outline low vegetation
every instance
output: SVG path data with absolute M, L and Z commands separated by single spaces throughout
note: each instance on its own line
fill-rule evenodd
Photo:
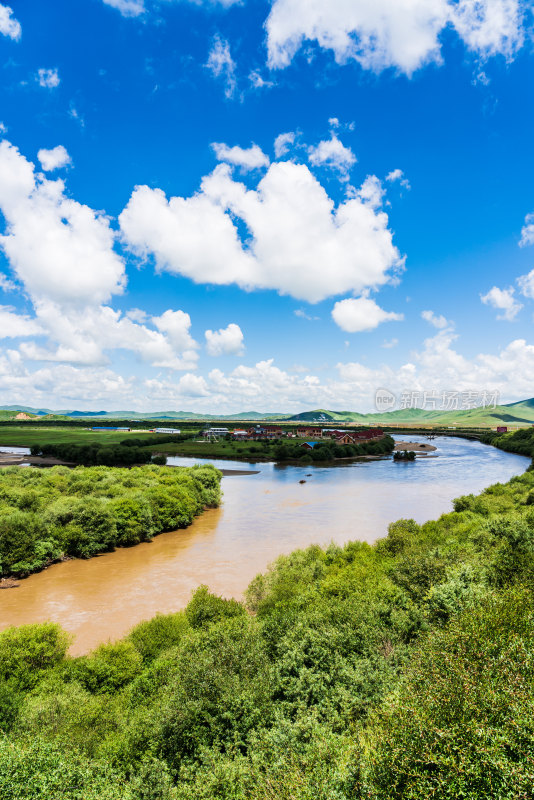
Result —
M 510 433 L 504 433 L 490 432 L 482 435 L 480 438 L 484 443 L 491 444 L 503 450 L 516 453 L 534 458 L 534 427 L 530 427 Z
M 425 800 L 430 797 L 508 800 L 531 797 L 534 778 L 534 728 L 531 720 L 534 697 L 534 471 L 455 501 L 455 511 L 420 526 L 410 519 L 393 522 L 386 537 L 373 546 L 358 542 L 326 548 L 313 547 L 281 557 L 249 586 L 244 604 L 217 597 L 201 586 L 184 612 L 158 617 L 139 625 L 121 642 L 104 644 L 86 657 L 67 656 L 68 638 L 57 625 L 43 623 L 0 633 L 0 796 L 4 798 L 176 800 Z M 107 470 L 63 470 L 46 472 L 59 483 L 95 472 L 104 487 L 101 497 L 113 504 Z M 215 472 L 202 487 L 197 506 L 219 497 Z M 147 467 L 139 475 L 166 475 L 169 471 Z
M 188 526 L 205 508 L 219 505 L 221 473 L 211 466 L 197 466 L 186 469 L 147 466 L 128 469 L 97 467 L 54 467 L 46 470 L 10 468 L 0 470 L 0 576 L 24 576 L 64 557 L 88 558 L 99 553 L 149 540 L 158 533 Z
M 357 444 L 349 444 L 343 445 L 331 440 L 320 440 L 309 452 L 303 452 L 302 441 L 280 441 L 274 447 L 274 459 L 280 462 L 287 461 L 306 460 L 322 462 L 326 462 L 344 458 L 351 458 L 368 455 L 385 455 L 391 453 L 395 445 L 394 439 L 388 434 L 377 440 L 363 441 Z
M 415 461 L 416 456 L 414 451 L 410 451 L 406 450 L 400 451 L 400 450 L 395 452 L 393 457 L 395 461 Z

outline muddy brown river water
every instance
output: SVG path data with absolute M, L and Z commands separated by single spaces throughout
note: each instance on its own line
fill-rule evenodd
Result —
M 214 593 L 240 598 L 249 581 L 279 555 L 313 543 L 344 542 L 355 539 L 372 542 L 386 534 L 389 521 L 410 516 L 422 523 L 452 509 L 452 499 L 461 494 L 480 491 L 496 481 L 506 481 L 525 470 L 530 460 L 470 441 L 443 437 L 431 442 L 438 447 L 436 458 L 418 458 L 415 463 L 395 463 L 391 460 L 352 462 L 336 467 L 278 466 L 271 464 L 243 464 L 239 462 L 211 462 L 229 468 L 259 470 L 258 474 L 224 477 L 223 482 L 224 502 L 219 509 L 206 511 L 189 529 L 159 535 L 153 542 L 115 551 L 87 561 L 77 560 L 55 565 L 20 582 L 19 588 L 0 591 L 0 627 L 54 619 L 75 636 L 72 654 L 88 652 L 101 642 L 120 638 L 139 621 L 184 608 L 193 590 L 205 582 Z M 170 459 L 171 464 L 197 463 L 187 459 Z

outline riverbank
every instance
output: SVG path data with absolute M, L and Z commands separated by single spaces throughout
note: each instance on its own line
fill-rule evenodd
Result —
M 70 467 L 77 466 L 72 462 L 68 462 L 58 459 L 50 457 L 45 457 L 26 455 L 22 456 L 18 455 L 11 455 L 4 453 L 0 453 L 0 468 L 4 467 L 25 465 L 45 467 L 58 466 L 66 466 Z
M 66 558 L 87 559 L 118 547 L 127 547 L 148 541 L 165 531 L 187 528 L 205 509 L 219 506 L 221 473 L 210 465 L 197 465 L 179 470 L 156 466 L 134 467 L 126 469 L 106 467 L 79 467 L 74 470 L 61 470 L 53 466 L 46 470 L 32 469 L 17 469 L 0 472 L 0 577 L 11 579 L 26 577 Z
M 135 624 L 159 613 L 172 613 L 185 607 L 193 590 L 203 583 L 218 594 L 239 599 L 254 576 L 265 570 L 275 557 L 315 544 L 327 547 L 331 541 L 338 548 L 355 539 L 371 544 L 386 533 L 389 522 L 399 518 L 413 518 L 420 524 L 451 511 L 453 498 L 464 493 L 478 493 L 491 483 L 503 483 L 525 471 L 530 461 L 472 441 L 448 439 L 436 439 L 440 458 L 421 455 L 420 469 L 398 469 L 389 458 L 352 459 L 334 464 L 262 464 L 216 461 L 214 467 L 258 473 L 224 478 L 222 504 L 197 516 L 189 527 L 155 535 L 154 540 L 131 547 L 119 547 L 96 557 L 57 563 L 21 581 L 15 592 L 0 592 L 0 627 L 52 620 L 59 622 L 75 637 L 72 653 L 84 653 L 110 639 L 119 639 Z M 177 474 L 180 470 L 148 467 L 144 470 Z M 199 463 L 194 459 L 179 459 L 177 465 L 183 467 Z M 111 470 L 96 468 L 103 476 Z M 22 476 L 35 470 L 19 470 Z
M 61 460 L 49 457 L 43 457 L 27 455 L 12 455 L 4 453 L 0 453 L 0 468 L 12 466 L 21 466 L 25 465 L 41 467 L 66 466 L 71 468 L 78 466 L 74 463 Z M 258 474 L 260 470 L 224 469 L 219 470 L 224 477 L 251 475 Z M 175 468 L 172 464 L 168 468 Z
M 126 778 L 107 773 L 110 787 L 138 774 L 156 797 L 252 798 L 320 798 L 404 800 L 407 785 L 414 800 L 440 795 L 452 785 L 452 796 L 497 797 L 529 796 L 534 738 L 530 723 L 534 694 L 531 666 L 534 656 L 531 543 L 533 532 L 529 498 L 534 492 L 534 472 L 523 472 L 529 461 L 477 443 L 439 442 L 440 457 L 420 470 L 395 470 L 389 461 L 313 471 L 313 484 L 295 489 L 294 478 L 310 467 L 269 469 L 276 483 L 240 480 L 227 482 L 230 513 L 226 553 L 219 548 L 216 535 L 226 509 L 213 509 L 194 523 L 204 528 L 159 536 L 156 541 L 87 561 L 56 565 L 24 582 L 15 593 L 0 592 L 1 624 L 19 624 L 26 606 L 32 623 L 55 619 L 74 634 L 84 622 L 86 647 L 67 654 L 68 636 L 51 623 L 0 633 L 0 661 L 9 669 L 16 702 L 4 705 L 4 755 L 0 754 L 0 778 L 22 798 L 27 784 L 44 780 L 60 766 L 86 760 L 83 775 L 94 775 L 98 764 L 120 764 Z M 221 572 L 229 569 L 244 582 L 249 564 L 242 559 L 246 545 L 253 556 L 268 543 L 279 557 L 248 583 L 243 602 L 223 599 L 237 593 L 221 588 Z M 323 547 L 311 545 L 318 530 L 327 534 L 349 519 L 352 536 Z M 302 549 L 293 537 L 299 518 L 303 529 L 322 516 Z M 366 545 L 363 534 L 370 514 L 385 511 L 387 515 L 370 519 L 379 541 Z M 326 485 L 337 491 L 325 509 Z M 202 571 L 208 556 L 213 564 L 211 576 Z M 474 477 L 486 485 L 495 484 L 479 494 Z M 51 654 L 35 664 L 34 652 Z M 178 606 L 177 584 L 186 600 Z M 248 538 L 235 536 L 240 526 Z M 250 516 L 242 515 L 248 499 Z

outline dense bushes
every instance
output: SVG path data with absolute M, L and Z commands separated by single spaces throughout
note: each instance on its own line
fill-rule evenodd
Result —
M 512 452 L 534 458 L 534 428 L 532 427 L 518 430 L 512 433 L 505 433 L 489 432 L 484 434 L 480 437 L 483 442 L 492 445 L 509 452 Z
M 527 501 L 534 489 L 533 471 L 495 486 L 478 496 L 458 498 L 455 511 L 423 525 L 404 519 L 390 525 L 388 536 L 373 546 L 357 542 L 322 549 L 316 546 L 282 557 L 250 584 L 244 604 L 218 597 L 200 586 L 184 611 L 138 624 L 126 639 L 79 658 L 64 656 L 67 640 L 55 626 L 31 626 L 0 632 L 0 728 L 9 739 L 0 739 L 0 795 L 8 798 L 110 800 L 382 800 L 425 800 L 429 797 L 510 800 L 531 797 L 534 780 L 534 598 L 534 511 Z M 93 470 L 64 470 L 49 473 L 64 493 L 72 475 L 81 495 L 71 492 L 47 506 L 46 517 L 65 527 L 81 524 L 78 509 L 70 509 L 71 496 L 82 501 Z M 132 524 L 121 527 L 124 537 L 135 531 L 145 498 L 158 496 L 159 520 L 173 517 L 173 506 L 161 501 L 165 486 L 145 487 L 142 494 L 133 469 L 132 508 L 119 506 Z M 38 486 L 11 486 L 12 499 L 24 504 L 23 514 L 38 514 L 41 507 Z M 94 487 L 94 502 L 121 503 L 125 499 L 104 476 Z M 202 481 L 203 503 L 218 489 L 217 473 L 211 469 Z M 182 477 L 181 488 L 197 481 L 193 470 Z M 146 468 L 139 473 L 165 475 L 171 471 Z
M 196 466 L 189 469 L 160 468 L 147 466 L 129 469 L 113 469 L 98 467 L 69 469 L 61 466 L 46 470 L 10 468 L 0 471 L 0 575 L 26 575 L 63 556 L 87 558 L 118 546 L 126 546 L 149 540 L 162 531 L 186 527 L 204 508 L 218 505 L 220 498 L 220 473 L 211 466 Z
M 323 440 L 317 443 L 311 451 L 305 451 L 302 447 L 302 442 L 282 441 L 275 448 L 274 453 L 276 461 L 280 462 L 301 460 L 304 455 L 308 460 L 315 462 L 326 462 L 341 458 L 349 458 L 367 455 L 385 455 L 391 453 L 396 443 L 391 436 L 386 435 L 377 441 L 363 441 L 358 444 L 341 445 L 331 440 Z
M 453 620 L 448 629 L 433 633 L 418 650 L 397 695 L 386 703 L 369 728 L 371 757 L 364 764 L 362 787 L 371 797 L 393 800 L 397 798 L 520 798 L 532 796 L 534 777 L 534 727 L 532 719 L 534 692 L 534 605 L 531 589 L 520 588 L 507 591 L 501 597 L 488 596 L 472 611 Z
M 152 459 L 151 452 L 138 446 L 132 446 L 129 441 L 127 445 L 123 444 L 117 445 L 87 444 L 61 443 L 57 444 L 36 444 L 30 448 L 32 456 L 41 456 L 47 458 L 54 458 L 62 461 L 89 466 L 123 466 L 148 464 Z

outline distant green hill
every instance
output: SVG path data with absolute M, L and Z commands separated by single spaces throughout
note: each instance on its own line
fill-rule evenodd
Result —
M 499 425 L 517 426 L 534 424 L 534 398 L 490 408 L 478 408 L 470 410 L 448 411 L 435 411 L 412 408 L 387 412 L 362 414 L 358 412 L 321 409 L 312 410 L 293 415 L 282 413 L 248 411 L 226 415 L 201 414 L 188 411 L 165 411 L 146 413 L 123 410 L 110 412 L 106 411 L 52 410 L 45 408 L 34 408 L 26 406 L 0 406 L 0 421 L 12 420 L 18 412 L 23 412 L 41 418 L 63 420 L 73 419 L 102 420 L 129 420 L 136 421 L 151 420 L 170 421 L 189 420 L 201 422 L 219 421 L 273 421 L 350 424 L 413 425 L 462 426 L 475 427 L 495 427 Z
M 122 410 L 109 412 L 105 411 L 98 411 L 62 410 L 54 411 L 43 408 L 38 409 L 26 406 L 0 406 L 0 420 L 8 420 L 14 418 L 18 413 L 22 412 L 36 417 L 65 419 L 112 420 L 116 419 L 125 420 L 192 420 L 205 421 L 226 419 L 230 420 L 256 420 L 283 419 L 289 415 L 282 413 L 264 413 L 253 411 L 244 412 L 228 415 L 201 414 L 188 411 L 161 411 L 145 413 L 128 410 Z
M 494 427 L 501 424 L 513 426 L 534 424 L 534 398 L 524 401 L 498 406 L 494 408 L 478 408 L 470 410 L 436 411 L 413 408 L 380 413 L 361 414 L 357 412 L 335 411 L 320 409 L 301 413 L 288 418 L 291 422 L 330 422 L 393 425 L 400 424 L 444 425 L 442 426 L 462 425 L 473 427 Z

